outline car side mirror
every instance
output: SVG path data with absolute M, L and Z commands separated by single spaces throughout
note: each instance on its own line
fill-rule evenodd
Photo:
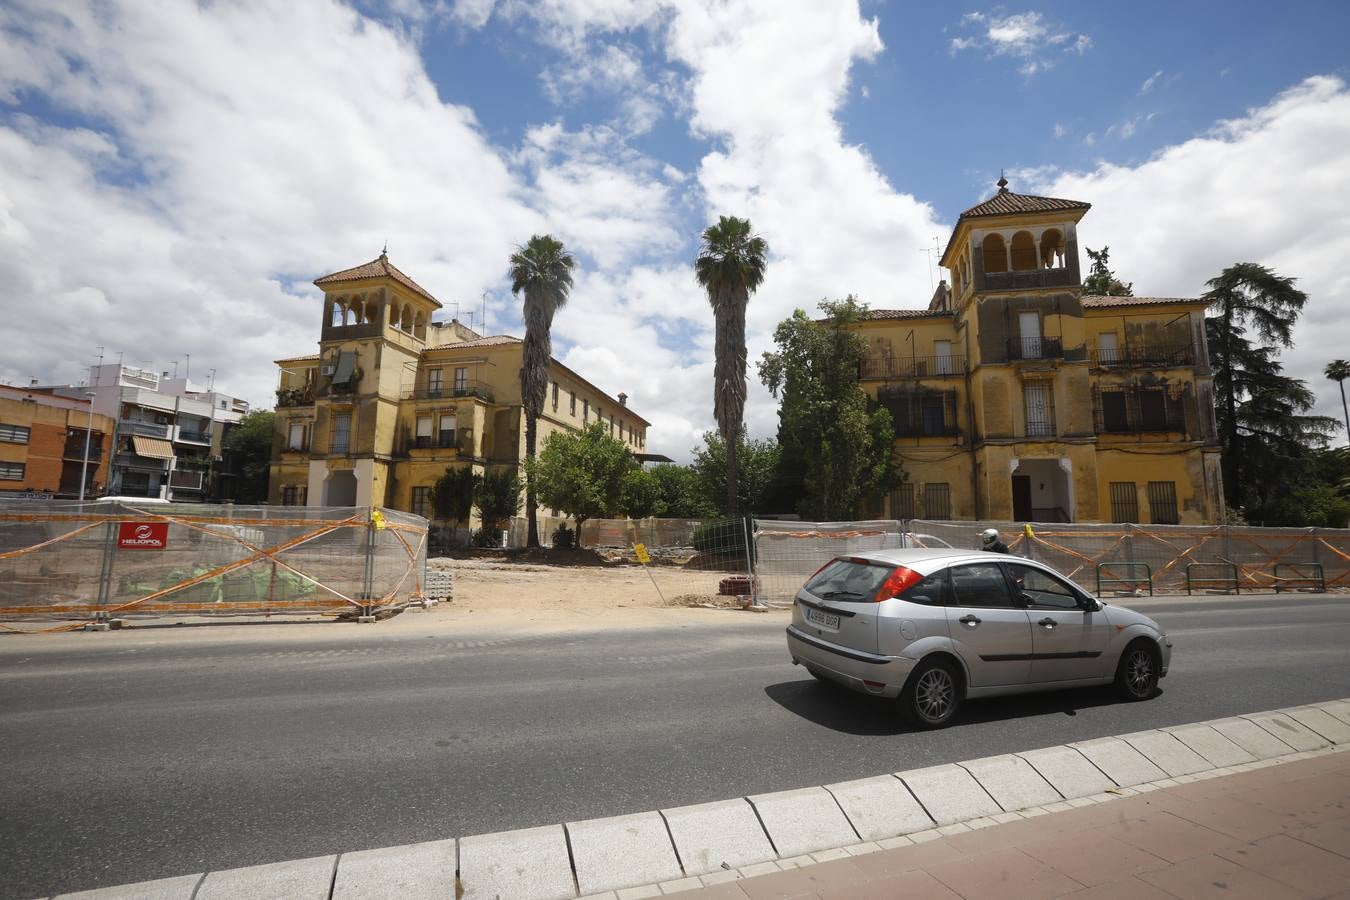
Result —
M 1079 599 L 1079 605 L 1085 612 L 1093 612 L 1100 611 L 1101 607 L 1100 603 L 1095 598 L 1084 596 Z

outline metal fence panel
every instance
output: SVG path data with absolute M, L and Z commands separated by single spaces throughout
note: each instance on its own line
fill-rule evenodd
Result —
M 872 550 L 904 547 L 905 529 L 901 522 L 892 520 L 823 523 L 792 521 L 754 520 L 756 573 L 759 583 L 759 596 L 767 605 L 790 605 L 797 591 L 807 578 L 833 557 Z
M 93 620 L 170 614 L 239 615 L 369 612 L 401 606 L 420 594 L 425 566 L 427 521 L 402 512 L 346 507 L 331 508 L 53 501 L 0 503 L 0 622 L 38 622 L 48 630 L 75 627 Z M 143 525 L 143 538 L 133 531 Z
M 642 566 L 656 591 L 666 604 L 684 606 L 712 605 L 723 606 L 752 601 L 757 592 L 752 570 L 753 538 L 749 519 L 671 519 L 650 518 L 641 520 L 589 519 L 580 528 L 580 546 L 591 549 L 610 559 Z

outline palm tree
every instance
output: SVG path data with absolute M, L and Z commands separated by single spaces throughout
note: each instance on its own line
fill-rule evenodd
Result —
M 1343 405 L 1343 410 L 1348 438 L 1350 438 L 1350 406 L 1347 406 L 1346 395 L 1343 382 L 1350 377 L 1350 361 L 1342 360 L 1336 360 L 1326 366 L 1324 370 L 1325 376 L 1329 379 L 1338 382 L 1340 389 Z
M 701 249 L 695 263 L 696 278 L 707 293 L 715 319 L 714 415 L 727 450 L 727 516 L 737 516 L 737 450 L 741 435 L 746 394 L 745 312 L 749 296 L 757 290 L 764 277 L 768 247 L 764 239 L 752 234 L 750 221 L 723 215 L 702 233 Z
M 532 461 L 536 454 L 537 420 L 544 407 L 548 381 L 548 368 L 551 357 L 550 330 L 554 315 L 566 303 L 573 283 L 572 272 L 576 261 L 558 240 L 549 235 L 534 235 L 525 246 L 519 248 L 510 257 L 510 272 L 513 294 L 524 293 L 523 316 L 525 328 L 520 375 L 522 402 L 526 418 L 526 457 Z M 539 548 L 535 485 L 527 470 L 526 497 L 528 530 L 527 547 Z

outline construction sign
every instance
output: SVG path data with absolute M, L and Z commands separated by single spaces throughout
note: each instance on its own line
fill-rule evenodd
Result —
M 636 543 L 634 546 L 634 551 L 637 561 L 643 565 L 650 563 L 651 559 L 644 543 Z
M 169 523 L 165 522 L 144 523 L 132 522 L 120 522 L 118 527 L 117 544 L 118 549 L 162 550 L 167 547 Z

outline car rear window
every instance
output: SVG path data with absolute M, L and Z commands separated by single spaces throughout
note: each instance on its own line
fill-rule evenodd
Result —
M 850 602 L 871 602 L 882 585 L 894 569 L 892 565 L 862 563 L 847 559 L 836 559 L 810 579 L 805 586 L 805 590 L 822 599 Z

